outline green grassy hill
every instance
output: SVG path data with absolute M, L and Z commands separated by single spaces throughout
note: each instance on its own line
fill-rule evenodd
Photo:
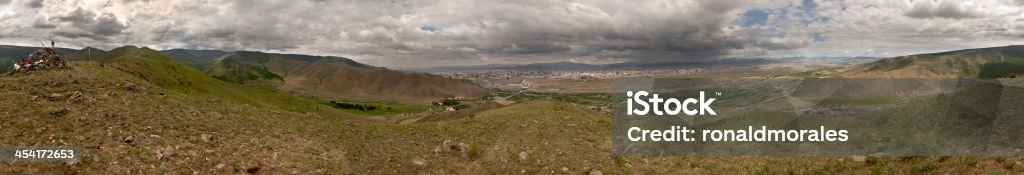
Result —
M 283 82 L 283 77 L 269 71 L 265 63 L 271 60 L 271 55 L 265 54 L 258 52 L 241 51 L 232 53 L 225 57 L 219 58 L 213 65 L 208 67 L 205 72 L 214 77 L 226 81 L 241 84 L 278 86 Z
M 840 77 L 918 77 L 922 78 L 929 77 L 967 77 L 990 78 L 1014 78 L 1024 75 L 1024 46 L 1017 45 L 1011 46 L 972 49 L 935 53 L 903 56 L 880 60 L 855 66 L 836 76 Z
M 474 97 L 487 95 L 486 91 L 479 86 L 434 75 L 419 73 L 407 73 L 369 66 L 342 57 L 316 57 L 239 51 L 223 56 L 206 70 L 207 74 L 229 82 L 260 85 L 269 85 L 283 90 L 327 98 L 335 98 L 376 101 L 413 102 L 421 103 L 446 97 L 462 96 L 467 97 Z
M 280 54 L 246 51 L 231 52 L 215 50 L 202 50 L 174 49 L 161 51 L 127 46 L 106 51 L 89 47 L 78 50 L 60 48 L 57 52 L 72 60 L 91 60 L 99 62 L 119 63 L 132 67 L 132 70 L 144 70 L 136 75 L 154 77 L 145 73 L 165 75 L 162 69 L 169 68 L 171 72 L 185 68 L 176 66 L 183 65 L 201 71 L 200 73 L 212 76 L 220 80 L 238 84 L 267 86 L 287 91 L 322 97 L 364 101 L 382 101 L 408 103 L 423 103 L 446 97 L 474 97 L 488 95 L 487 91 L 479 86 L 460 81 L 447 79 L 439 76 L 421 73 L 407 73 L 370 66 L 342 57 L 289 54 Z M 0 64 L 6 72 L 16 59 L 21 58 L 38 49 L 34 47 L 0 46 Z M 149 58 L 162 58 L 155 60 L 118 59 L 126 55 L 142 55 Z M 175 60 L 175 66 L 163 67 L 152 67 L 147 64 L 135 64 L 139 62 L 154 64 L 168 64 L 169 60 Z M 165 85 L 176 83 L 182 84 L 197 83 L 190 81 L 159 81 Z M 176 76 L 180 77 L 191 77 L 196 75 L 166 75 L 170 77 Z M 196 80 L 201 84 L 208 80 Z
M 217 58 L 224 55 L 230 53 L 225 51 L 215 50 L 201 50 L 179 49 L 172 49 L 168 50 L 159 51 L 163 54 L 173 58 L 185 64 L 193 67 L 200 70 L 204 70 L 210 65 L 215 63 Z
M 218 99 L 243 103 L 266 108 L 277 108 L 284 110 L 310 112 L 337 112 L 321 105 L 313 99 L 298 97 L 270 88 L 254 86 L 247 86 L 225 82 L 211 77 L 196 69 L 181 63 L 152 49 L 146 48 L 139 48 L 132 46 L 126 46 L 109 51 L 116 55 L 104 64 L 105 65 L 137 77 L 157 86 L 187 95 L 208 99 Z

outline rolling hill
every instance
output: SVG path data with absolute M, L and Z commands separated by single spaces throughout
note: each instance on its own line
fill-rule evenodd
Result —
M 119 63 L 142 70 L 151 71 L 172 68 L 172 72 L 154 73 L 160 75 L 147 75 L 145 71 L 135 74 L 149 78 L 182 76 L 189 77 L 197 77 L 202 74 L 235 84 L 271 86 L 283 90 L 328 98 L 338 98 L 374 101 L 407 102 L 426 102 L 446 97 L 476 97 L 488 94 L 486 90 L 478 86 L 465 82 L 423 73 L 405 73 L 367 65 L 342 57 L 268 53 L 245 51 L 234 51 L 174 49 L 160 51 L 132 46 L 126 46 L 107 51 L 90 47 L 79 50 L 62 48 L 58 48 L 57 52 L 67 57 L 68 60 L 91 60 L 102 63 Z M 38 47 L 0 46 L 0 63 L 5 73 L 17 59 L 21 58 L 38 49 Z M 159 81 L 167 85 L 197 83 L 201 85 L 213 81 L 207 80 L 186 81 L 181 78 L 170 82 Z M 170 64 L 154 67 L 144 67 L 150 64 Z M 136 59 L 118 58 L 125 57 L 143 57 L 148 59 Z M 208 87 L 220 87 L 219 83 Z M 185 72 L 176 72 L 180 69 Z
M 400 72 L 362 64 L 343 57 L 330 57 L 239 51 L 222 56 L 204 72 L 209 75 L 225 81 L 253 85 L 268 85 L 283 90 L 321 97 L 377 101 L 410 102 L 426 102 L 446 97 L 475 97 L 487 95 L 487 91 L 476 85 L 461 81 L 448 79 L 443 77 L 429 74 Z
M 885 59 L 854 66 L 835 76 L 837 77 L 883 77 L 906 78 L 945 78 L 964 77 L 987 78 L 1014 78 L 1024 76 L 1024 45 L 971 49 L 935 53 L 903 56 Z
M 164 50 L 160 52 L 177 60 L 185 64 L 193 67 L 200 70 L 204 70 L 210 65 L 215 63 L 217 58 L 231 52 L 216 50 L 201 50 L 179 49 L 171 49 L 169 50 Z
M 254 86 L 248 86 L 225 82 L 211 77 L 196 69 L 182 63 L 155 50 L 130 46 L 123 46 L 100 54 L 96 59 L 100 62 L 102 67 L 115 69 L 145 81 L 161 89 L 169 90 L 169 93 L 179 93 L 183 95 L 192 97 L 245 104 L 257 107 L 264 108 L 291 111 L 299 111 L 329 115 L 346 116 L 339 111 L 331 110 L 327 107 L 320 108 L 321 105 L 316 100 L 299 97 L 270 88 Z

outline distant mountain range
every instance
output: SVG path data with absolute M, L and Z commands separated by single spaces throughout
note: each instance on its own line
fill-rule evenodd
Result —
M 177 60 L 183 63 L 201 70 L 205 69 L 210 65 L 215 63 L 217 58 L 229 53 L 231 52 L 216 50 L 201 50 L 179 49 L 171 49 L 169 50 L 164 50 L 160 52 Z
M 909 78 L 938 78 L 943 77 L 947 78 L 960 77 L 991 78 L 1015 78 L 1024 76 L 1024 46 L 1018 45 L 1009 46 L 969 49 L 945 52 L 912 55 L 889 58 L 854 66 L 835 76 L 838 77 L 886 77 Z
M 630 62 L 606 64 L 589 64 L 570 62 L 540 63 L 526 64 L 497 64 L 464 66 L 450 66 L 429 68 L 417 69 L 405 69 L 410 71 L 431 72 L 464 71 L 512 70 L 519 71 L 586 71 L 609 70 L 636 70 L 659 69 L 679 69 L 714 66 L 751 66 L 782 62 L 778 60 L 755 58 L 737 58 L 735 59 L 726 59 L 703 62 Z
M 332 98 L 396 101 L 422 101 L 426 99 L 437 99 L 445 97 L 472 97 L 488 95 L 487 91 L 478 86 L 458 80 L 453 80 L 432 74 L 399 72 L 356 62 L 350 59 L 342 57 L 263 53 L 264 52 L 238 51 L 221 56 L 205 70 L 207 74 L 222 80 L 243 84 L 268 85 L 284 90 L 317 96 Z
M 448 79 L 440 76 L 422 73 L 407 73 L 363 64 L 344 57 L 265 53 L 261 52 L 175 49 L 160 51 L 132 46 L 124 46 L 107 51 L 89 47 L 80 50 L 60 48 L 56 51 L 71 60 L 91 60 L 103 63 L 120 63 L 131 68 L 119 68 L 147 80 L 153 80 L 154 84 L 171 86 L 212 83 L 200 77 L 210 77 L 237 84 L 270 86 L 287 91 L 333 99 L 337 98 L 376 101 L 407 102 L 426 102 L 446 97 L 475 97 L 487 95 L 488 91 L 479 86 L 464 81 Z M 0 66 L 8 68 L 18 59 L 23 58 L 40 47 L 0 46 Z

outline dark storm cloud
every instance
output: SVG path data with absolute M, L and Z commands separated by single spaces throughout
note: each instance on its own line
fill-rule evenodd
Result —
M 963 3 L 959 1 L 951 0 L 936 1 L 932 0 L 918 0 L 913 3 L 912 7 L 905 15 L 909 17 L 920 18 L 950 18 L 955 19 L 972 18 L 981 17 L 977 12 L 969 11 L 973 9 L 965 8 Z
M 485 57 L 513 57 L 543 55 L 560 55 L 564 57 L 613 57 L 624 60 L 696 60 L 716 58 L 732 49 L 744 47 L 758 47 L 758 45 L 744 45 L 746 39 L 725 34 L 722 30 L 734 17 L 734 13 L 746 6 L 748 1 L 656 1 L 638 3 L 613 1 L 589 1 L 577 3 L 567 3 L 555 1 L 517 1 L 513 3 L 490 3 L 486 2 L 476 2 L 482 7 L 475 9 L 460 9 L 464 15 L 444 16 L 430 26 L 437 25 L 445 29 L 435 34 L 422 34 L 418 37 L 394 37 L 411 32 L 400 29 L 390 29 L 358 33 L 349 33 L 350 38 L 379 46 L 387 46 L 394 42 L 417 42 L 422 44 L 419 49 L 460 51 L 474 53 L 462 55 L 467 57 L 449 57 L 452 55 L 419 55 L 423 58 L 473 61 Z M 424 16 L 431 17 L 433 13 L 425 12 Z M 430 42 L 438 40 L 453 42 Z M 446 8 L 433 10 L 452 10 Z
M 32 22 L 32 26 L 33 28 L 42 29 L 52 29 L 57 27 L 57 25 L 48 21 L 48 19 L 44 18 L 38 18 Z
M 98 14 L 94 12 L 79 8 L 58 18 L 62 22 L 67 23 L 74 28 L 69 28 L 55 32 L 54 34 L 61 36 L 72 38 L 86 37 L 96 39 L 103 39 L 112 36 L 121 34 L 122 31 L 129 27 L 125 24 L 121 23 L 114 14 L 108 13 Z M 40 27 L 49 27 L 44 25 L 40 25 Z
M 43 6 L 43 0 L 29 0 L 25 5 L 30 8 L 39 8 Z
M 758 38 L 729 34 L 724 30 L 737 15 L 753 1 L 730 0 L 710 1 L 681 1 L 671 0 L 638 2 L 594 0 L 576 2 L 537 0 L 499 2 L 467 0 L 447 1 L 251 1 L 191 1 L 188 5 L 155 3 L 147 5 L 142 1 L 115 1 L 93 4 L 96 8 L 82 8 L 83 4 L 67 3 L 64 15 L 37 18 L 31 23 L 34 28 L 48 30 L 54 35 L 71 39 L 86 38 L 101 41 L 107 41 L 120 35 L 130 34 L 117 39 L 142 45 L 149 43 L 171 47 L 287 51 L 302 50 L 325 54 L 365 56 L 386 59 L 381 64 L 460 63 L 468 64 L 518 62 L 543 62 L 579 58 L 614 60 L 700 60 L 718 58 L 740 48 L 781 49 L 774 43 L 757 42 Z

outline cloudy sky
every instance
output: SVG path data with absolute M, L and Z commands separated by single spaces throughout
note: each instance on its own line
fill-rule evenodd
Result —
M 91 46 L 106 49 L 128 44 L 159 49 L 179 48 L 241 50 L 343 56 L 374 65 L 390 67 L 413 67 L 570 61 L 588 63 L 607 63 L 629 61 L 694 61 L 748 57 L 890 56 L 968 48 L 1024 44 L 1024 0 L 835 0 L 770 0 L 748 1 L 726 0 L 657 0 L 637 1 L 575 0 L 290 0 L 272 1 L 229 0 L 0 0 L 0 44 L 35 46 L 42 40 L 54 39 L 63 47 L 77 48 Z

